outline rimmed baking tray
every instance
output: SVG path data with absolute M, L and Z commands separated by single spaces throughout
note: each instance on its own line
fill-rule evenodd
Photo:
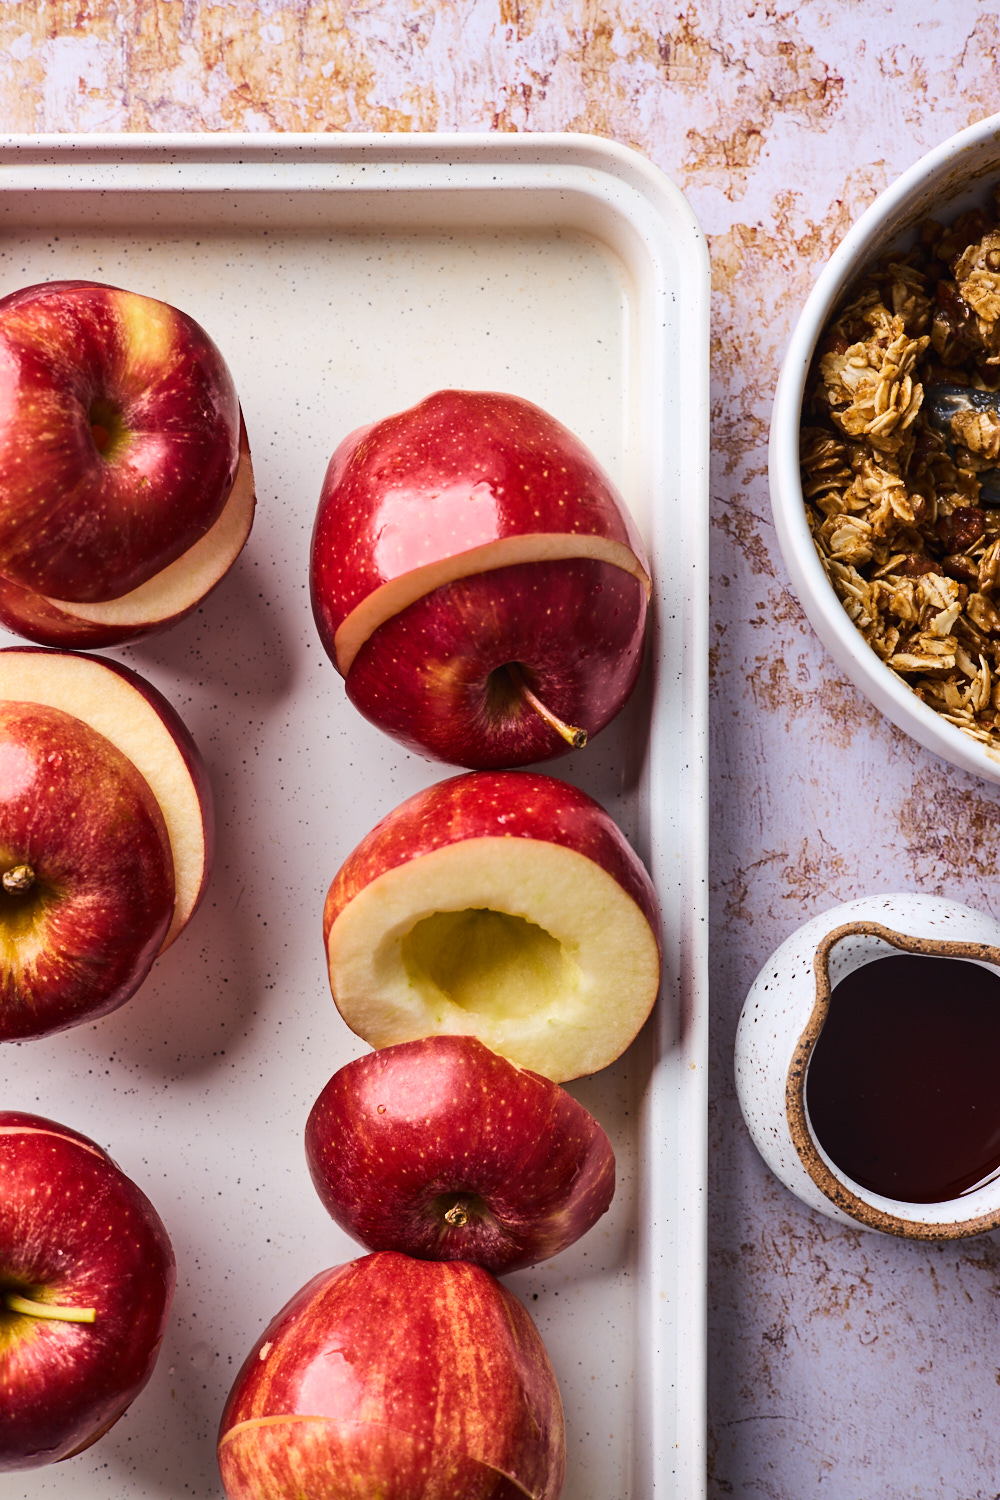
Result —
M 564 1500 L 696 1500 L 704 1491 L 706 1072 L 706 843 L 708 264 L 703 237 L 682 194 L 637 154 L 598 139 L 575 136 L 67 136 L 0 140 L 0 292 L 62 276 L 101 279 L 176 303 L 209 328 L 237 377 L 255 462 L 260 508 L 252 539 L 234 571 L 196 614 L 166 635 L 116 652 L 161 687 L 187 720 L 210 765 L 221 822 L 216 870 L 206 904 L 130 1005 L 93 1026 L 0 1050 L 3 1104 L 47 1114 L 96 1138 L 147 1191 L 167 1224 L 177 1252 L 180 1283 L 155 1377 L 127 1415 L 93 1450 L 60 1466 L 0 1478 L 2 1497 L 219 1497 L 214 1431 L 234 1372 L 265 1321 L 314 1273 L 360 1252 L 326 1217 L 307 1179 L 301 1135 L 311 1103 L 335 1068 L 367 1049 L 341 1023 L 328 994 L 320 933 L 323 894 L 339 863 L 376 819 L 414 790 L 450 772 L 406 754 L 358 717 L 318 644 L 307 603 L 307 550 L 313 514 L 328 454 L 347 431 L 444 386 L 510 390 L 546 406 L 588 442 L 623 489 L 651 551 L 656 621 L 641 689 L 621 718 L 584 751 L 545 767 L 594 793 L 616 816 L 652 870 L 664 911 L 665 985 L 651 1025 L 613 1068 L 570 1086 L 610 1131 L 619 1162 L 619 1188 L 610 1215 L 570 1252 L 508 1280 L 533 1313 L 554 1361 L 565 1403 L 570 1454 Z

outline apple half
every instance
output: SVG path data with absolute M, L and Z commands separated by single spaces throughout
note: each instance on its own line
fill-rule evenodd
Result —
M 432 786 L 399 805 L 364 838 L 334 877 L 325 902 L 323 926 L 332 996 L 347 1025 L 376 1049 L 440 1033 L 473 1035 L 512 1062 L 558 1083 L 596 1071 L 613 1062 L 635 1038 L 653 1006 L 659 985 L 662 945 L 659 907 L 648 873 L 611 817 L 593 798 L 565 782 L 534 772 L 473 772 Z
M 97 602 L 73 602 L 46 597 L 0 575 L 0 624 L 39 644 L 72 648 L 99 648 L 128 643 L 172 627 L 197 608 L 227 574 L 244 547 L 252 528 L 256 501 L 254 477 L 248 439 L 241 419 L 240 454 L 236 477 L 222 511 L 209 530 L 185 552 L 144 583 L 120 597 Z
M 310 580 L 314 614 L 322 643 L 346 681 L 347 695 L 364 715 L 410 748 L 446 762 L 480 769 L 529 764 L 579 748 L 618 713 L 635 686 L 641 665 L 650 581 L 644 545 L 617 489 L 584 444 L 556 419 L 535 404 L 506 393 L 447 390 L 347 436 L 330 461 L 321 494 L 312 541 Z
M 93 1140 L 45 1118 L 17 1111 L 0 1111 L 0 1472 L 32 1468 L 74 1456 L 94 1443 L 117 1421 L 150 1379 L 160 1347 L 175 1285 L 175 1260 L 167 1233 L 150 1200 Z
M 214 806 L 207 769 L 189 730 L 165 696 L 137 673 L 117 661 L 65 651 L 28 646 L 0 649 L 0 704 L 17 702 L 44 705 L 76 717 L 109 741 L 128 759 L 148 784 L 166 827 L 173 864 L 174 904 L 160 952 L 170 945 L 189 921 L 204 894 L 210 872 L 214 846 Z
M 562 1405 L 548 1353 L 524 1305 L 484 1269 L 464 1262 L 422 1261 L 383 1251 L 322 1273 L 307 1284 L 269 1324 L 240 1369 L 221 1417 L 217 1457 L 227 1500 L 334 1500 L 340 1497 L 391 1500 L 558 1500 L 567 1462 Z
M 607 1135 L 587 1109 L 558 1085 L 497 1055 L 472 1036 L 436 1036 L 375 1051 L 342 1067 L 323 1088 L 308 1117 L 305 1136 L 309 1174 L 326 1209 L 343 1229 L 370 1250 L 397 1250 L 420 1258 L 471 1261 L 500 1276 L 538 1263 L 562 1251 L 591 1229 L 612 1203 L 616 1161 Z

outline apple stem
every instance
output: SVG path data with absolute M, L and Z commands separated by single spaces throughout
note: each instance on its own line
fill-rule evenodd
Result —
M 15 1292 L 5 1290 L 0 1296 L 4 1306 L 11 1311 L 35 1317 L 58 1321 L 82 1323 L 93 1323 L 96 1319 L 96 1309 L 37 1302 L 21 1296 Z
M 532 709 L 573 748 L 578 749 L 586 745 L 588 736 L 586 730 L 567 724 L 550 711 L 529 688 L 518 665 L 514 663 L 508 663 L 506 669 L 515 687 Z
M 443 1215 L 446 1222 L 453 1227 L 464 1227 L 468 1222 L 469 1215 L 467 1209 L 464 1204 L 457 1202 L 450 1207 Z
M 29 864 L 24 863 L 11 868 L 4 872 L 2 879 L 3 889 L 9 894 L 23 894 L 30 890 L 35 881 L 35 872 Z

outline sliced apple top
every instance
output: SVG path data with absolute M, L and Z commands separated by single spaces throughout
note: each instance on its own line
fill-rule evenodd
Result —
M 380 823 L 348 858 L 330 886 L 323 916 L 332 994 L 348 1026 L 376 1048 L 441 1033 L 474 1035 L 510 1061 L 559 1082 L 599 1070 L 621 1054 L 640 1030 L 657 996 L 661 957 L 660 913 L 649 875 L 609 815 L 585 792 L 537 773 L 483 772 L 451 779 L 414 796 Z
M 644 546 L 619 492 L 584 444 L 552 416 L 529 401 L 502 393 L 446 390 L 433 394 L 415 407 L 353 432 L 336 450 L 326 473 L 313 534 L 311 580 L 314 613 L 325 647 L 345 677 L 358 650 L 380 625 L 441 585 L 472 574 L 519 563 L 586 557 L 609 562 L 638 578 L 649 593 L 649 573 Z
M 0 699 L 33 702 L 59 708 L 83 720 L 103 735 L 129 758 L 149 785 L 164 817 L 174 862 L 175 902 L 173 919 L 161 950 L 167 948 L 191 917 L 203 894 L 210 870 L 214 844 L 214 805 L 207 770 L 188 728 L 161 693 L 132 669 L 109 659 L 37 647 L 11 647 L 0 650 Z

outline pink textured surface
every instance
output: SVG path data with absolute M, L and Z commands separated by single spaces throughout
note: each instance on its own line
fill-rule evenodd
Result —
M 978 0 L 891 0 L 871 8 L 836 0 L 694 0 L 684 8 L 627 0 L 560 6 L 549 0 L 332 0 L 328 3 L 112 3 L 90 9 L 18 0 L 0 16 L 0 124 L 15 131 L 198 130 L 574 130 L 600 133 L 641 150 L 685 190 L 709 237 L 714 269 L 713 388 L 713 1055 L 709 1494 L 796 1500 L 815 1493 L 845 1500 L 975 1500 L 996 1494 L 1000 1372 L 996 1325 L 1000 1251 L 995 1235 L 954 1247 L 909 1245 L 837 1227 L 801 1206 L 763 1168 L 740 1121 L 732 1080 L 732 1042 L 742 997 L 771 949 L 807 916 L 859 894 L 888 889 L 933 889 L 987 910 L 997 910 L 997 789 L 943 764 L 895 731 L 838 675 L 801 615 L 775 544 L 767 497 L 766 442 L 772 390 L 789 330 L 822 263 L 852 221 L 900 171 L 952 132 L 1000 108 L 997 16 Z

